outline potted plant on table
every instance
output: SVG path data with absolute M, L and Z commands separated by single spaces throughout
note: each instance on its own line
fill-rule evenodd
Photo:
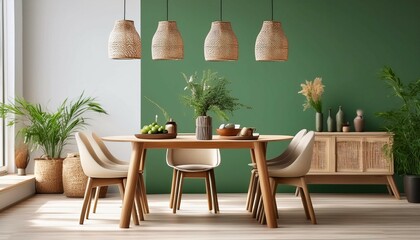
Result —
M 183 90 L 190 90 L 191 95 L 183 95 L 182 97 L 186 104 L 194 109 L 194 111 L 196 118 L 196 138 L 199 140 L 208 140 L 212 139 L 212 120 L 210 116 L 208 116 L 208 112 L 212 111 L 218 115 L 222 120 L 228 120 L 227 112 L 232 113 L 236 110 L 242 107 L 249 108 L 249 107 L 239 103 L 237 98 L 231 96 L 231 91 L 226 88 L 229 82 L 225 77 L 218 76 L 216 72 L 209 71 L 204 71 L 200 81 L 196 73 L 190 76 L 183 74 L 185 80 L 187 85 Z
M 62 174 L 62 166 L 63 162 L 62 153 L 64 147 L 68 144 L 74 133 L 87 125 L 86 119 L 82 115 L 88 112 L 94 112 L 106 114 L 106 112 L 94 98 L 86 97 L 82 94 L 74 101 L 69 101 L 65 99 L 55 112 L 50 112 L 39 104 L 30 103 L 23 98 L 17 98 L 13 101 L 9 103 L 0 103 L 0 117 L 5 118 L 10 115 L 12 115 L 8 122 L 8 126 L 16 125 L 20 128 L 18 132 L 23 138 L 25 143 L 30 144 L 33 150 L 40 149 L 43 154 L 41 158 L 35 159 L 35 167 L 36 189 L 38 193 L 63 193 Z
M 399 78 L 390 67 L 384 67 L 381 72 L 381 79 L 393 90 L 393 94 L 400 102 L 400 107 L 387 111 L 376 113 L 385 120 L 385 127 L 387 131 L 393 135 L 393 143 L 385 146 L 385 151 L 388 156 L 393 156 L 394 160 L 395 170 L 396 174 L 404 175 L 404 189 L 408 202 L 420 203 L 420 98 L 419 94 L 420 86 L 420 79 L 404 85 Z

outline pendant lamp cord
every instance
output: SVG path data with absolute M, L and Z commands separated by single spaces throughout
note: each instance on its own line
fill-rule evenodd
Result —
M 220 0 L 220 21 L 223 21 L 223 14 L 222 16 L 223 13 L 223 9 L 222 11 L 223 7 L 223 2 L 224 1 Z
M 273 19 L 274 13 L 274 6 L 273 1 L 275 0 L 271 0 L 271 20 L 274 21 L 274 17 Z
M 166 14 L 166 18 L 168 22 L 169 17 L 168 19 L 169 13 L 169 9 L 168 0 L 166 2 L 167 9 L 165 10 L 167 10 Z
M 126 0 L 124 0 L 124 21 L 126 18 Z

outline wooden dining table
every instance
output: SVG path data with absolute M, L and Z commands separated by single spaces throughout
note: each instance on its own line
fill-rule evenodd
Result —
M 266 162 L 266 150 L 268 142 L 284 141 L 292 139 L 292 136 L 284 135 L 261 135 L 256 139 L 249 139 L 245 140 L 238 137 L 226 138 L 216 135 L 214 135 L 212 140 L 197 140 L 194 134 L 178 134 L 176 138 L 168 139 L 147 139 L 139 138 L 134 135 L 122 136 L 110 136 L 101 138 L 105 141 L 120 142 L 130 142 L 132 147 L 126 186 L 126 190 L 124 196 L 120 220 L 120 228 L 129 228 L 131 213 L 134 201 L 138 174 L 138 170 L 144 170 L 145 166 L 146 154 L 147 149 L 187 148 L 198 148 L 241 149 L 250 149 L 251 157 L 252 161 L 255 162 L 258 170 L 259 180 L 267 224 L 268 228 L 277 228 L 277 224 L 276 211 L 274 203 L 274 197 L 270 188 L 269 177 Z

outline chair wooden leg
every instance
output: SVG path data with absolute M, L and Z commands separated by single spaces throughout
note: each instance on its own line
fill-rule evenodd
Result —
M 277 219 L 278 217 L 279 219 L 278 210 L 276 199 L 276 196 L 277 184 L 275 180 L 276 179 L 270 178 L 270 185 L 272 190 L 274 205 L 276 215 Z
M 210 177 L 208 172 L 206 173 L 205 182 L 206 188 L 206 192 L 208 203 L 208 207 L 209 211 L 212 211 L 213 209 L 213 205 L 212 207 L 213 203 L 212 198 L 213 196 L 210 184 Z
M 256 170 L 254 168 L 251 172 L 250 180 L 247 194 L 246 209 L 247 210 L 250 212 L 252 211 L 252 202 L 254 197 L 255 185 Z
M 93 182 L 93 179 L 89 177 L 87 183 L 87 185 L 85 191 L 83 203 L 79 220 L 79 224 L 83 225 L 85 217 L 86 213 L 87 206 L 91 199 L 91 195 Z
M 258 201 L 256 216 L 256 220 L 259 222 L 260 222 L 263 205 L 262 202 L 262 198 L 261 195 Z
M 303 208 L 304 206 L 304 209 L 306 217 L 308 220 L 311 219 L 309 214 L 308 207 L 308 202 L 307 204 L 305 193 L 304 193 L 302 188 L 301 187 L 297 187 L 297 191 L 298 190 L 301 197 Z
M 85 217 L 87 219 L 89 219 L 90 210 L 91 206 L 92 199 L 95 198 L 95 194 L 92 194 L 92 192 L 96 191 L 96 188 L 92 188 L 91 191 L 91 198 L 89 200 L 87 207 L 87 211 Z
M 143 209 L 143 213 L 148 214 L 149 212 L 149 208 L 148 204 L 146 188 L 143 174 L 141 174 L 140 173 L 139 178 L 140 193 L 141 199 L 143 201 L 141 201 Z
M 98 203 L 99 195 L 101 188 L 102 187 L 98 186 L 96 187 L 95 198 L 93 210 L 93 211 L 91 212 L 96 213 L 97 203 Z
M 183 186 L 184 178 L 184 174 L 185 173 L 181 172 L 179 185 L 179 189 L 177 199 L 178 199 L 177 204 L 177 210 L 180 210 L 180 208 L 182 197 Z
M 144 221 L 144 216 L 143 212 L 144 208 L 144 204 L 141 202 L 143 201 L 142 196 L 142 192 L 141 194 L 142 189 L 140 185 L 138 184 L 136 187 L 136 191 L 135 204 L 137 207 L 138 216 L 140 221 Z
M 174 167 L 173 172 L 172 179 L 171 190 L 170 195 L 169 206 L 172 210 L 174 203 L 174 198 L 175 190 L 177 175 L 177 171 Z
M 180 171 L 176 171 L 176 178 L 175 187 L 174 191 L 175 190 L 173 198 L 173 205 L 172 209 L 174 214 L 175 214 L 177 209 L 179 198 L 178 200 L 179 187 L 180 183 L 181 173 Z
M 252 212 L 252 217 L 255 218 L 256 218 L 259 203 L 261 196 L 261 192 L 259 184 L 259 180 L 257 177 L 256 182 L 257 180 L 256 184 L 255 195 L 253 203 Z
M 209 170 L 211 186 L 211 192 L 213 197 L 214 211 L 216 214 L 220 212 L 219 207 L 217 193 L 215 178 L 214 170 L 212 169 L 210 170 Z
M 312 224 L 317 224 L 317 223 L 313 207 L 309 192 L 307 187 L 306 182 L 304 177 L 302 177 L 300 178 L 303 192 L 305 195 L 306 202 L 308 207 L 308 209 Z
M 295 190 L 295 195 L 296 197 L 299 196 L 299 191 L 300 193 L 299 188 L 298 186 Z

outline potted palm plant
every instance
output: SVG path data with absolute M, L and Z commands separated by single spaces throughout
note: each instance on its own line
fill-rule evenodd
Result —
M 63 149 L 69 142 L 75 132 L 83 128 L 87 125 L 86 119 L 82 116 L 88 112 L 94 112 L 106 114 L 106 112 L 94 98 L 85 97 L 83 93 L 74 101 L 70 101 L 66 99 L 60 104 L 55 112 L 50 112 L 45 108 L 39 104 L 30 103 L 23 98 L 15 98 L 14 101 L 0 104 L 0 117 L 5 118 L 9 116 L 8 126 L 16 125 L 20 128 L 18 134 L 22 136 L 25 144 L 31 144 L 31 150 L 40 149 L 43 155 L 35 160 L 34 172 L 36 180 L 36 189 L 38 193 L 63 193 L 62 172 L 62 166 L 63 162 L 62 153 Z
M 390 67 L 384 67 L 381 72 L 381 79 L 393 90 L 393 94 L 400 102 L 400 107 L 387 111 L 376 113 L 385 120 L 385 127 L 393 136 L 393 144 L 385 147 L 385 151 L 388 156 L 394 156 L 395 171 L 397 174 L 404 175 L 404 189 L 408 202 L 420 203 L 420 98 L 419 94 L 420 86 L 420 79 L 405 85 L 401 81 Z
M 190 76 L 183 74 L 185 80 L 187 85 L 183 90 L 190 90 L 191 94 L 181 96 L 187 105 L 193 108 L 196 118 L 196 138 L 200 140 L 208 140 L 212 139 L 212 120 L 210 116 L 208 116 L 208 112 L 212 111 L 218 115 L 222 120 L 228 120 L 228 116 L 227 113 L 233 113 L 233 111 L 243 107 L 250 108 L 240 103 L 239 103 L 237 98 L 231 96 L 231 91 L 226 88 L 229 82 L 225 77 L 218 76 L 216 72 L 209 71 L 204 71 L 200 81 L 196 73 Z

